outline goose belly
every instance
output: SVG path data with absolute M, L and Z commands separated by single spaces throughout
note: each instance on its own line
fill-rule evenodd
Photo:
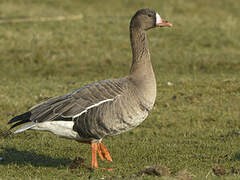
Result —
M 98 117 L 100 118 L 95 120 L 100 123 L 96 124 L 99 131 L 101 133 L 107 136 L 111 136 L 119 134 L 128 131 L 142 123 L 147 117 L 148 115 L 148 111 L 142 107 L 141 106 L 138 101 L 127 101 L 126 99 L 121 102 L 121 100 L 113 102 L 110 106 L 106 107 L 106 110 L 108 107 L 108 111 L 104 111 L 107 112 L 103 115 Z
M 122 118 L 117 119 L 113 120 L 113 124 L 108 128 L 111 130 L 110 136 L 117 135 L 130 130 L 136 127 L 142 123 L 147 117 L 148 116 L 148 112 L 140 112 L 142 113 L 132 115 L 128 115 L 124 116 L 123 114 Z
M 143 122 L 146 118 L 150 109 L 145 107 L 138 99 L 133 96 L 121 96 L 113 101 L 111 101 L 101 104 L 101 106 L 91 108 L 80 116 L 74 119 L 75 123 L 73 129 L 78 132 L 79 136 L 82 138 L 86 138 L 101 139 L 107 136 L 111 136 L 119 134 L 129 130 L 137 126 Z
M 120 99 L 118 103 L 116 102 L 115 106 L 114 106 L 112 111 L 109 112 L 108 118 L 106 118 L 105 122 L 109 127 L 112 131 L 111 135 L 119 134 L 129 130 L 137 126 L 143 122 L 147 117 L 148 115 L 148 111 L 136 97 L 132 96 L 132 97 L 127 99 L 126 97 L 122 99 Z

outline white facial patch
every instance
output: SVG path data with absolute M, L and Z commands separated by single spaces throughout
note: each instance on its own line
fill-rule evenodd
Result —
M 156 14 L 156 24 L 162 23 L 162 20 L 159 14 L 157 12 Z

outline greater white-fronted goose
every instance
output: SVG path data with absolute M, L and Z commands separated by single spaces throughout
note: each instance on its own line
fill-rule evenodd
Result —
M 119 134 L 129 130 L 139 125 L 148 115 L 154 104 L 156 95 L 156 82 L 150 59 L 148 44 L 146 35 L 146 31 L 155 27 L 170 27 L 172 24 L 162 19 L 154 10 L 146 9 L 140 9 L 132 18 L 130 24 L 130 36 L 132 51 L 132 63 L 129 75 L 119 79 L 109 79 L 93 83 L 89 85 L 73 91 L 68 94 L 58 97 L 50 99 L 33 107 L 27 112 L 11 119 L 8 123 L 15 123 L 10 129 L 25 123 L 28 123 L 14 132 L 15 135 L 29 129 L 36 130 L 49 131 L 58 136 L 76 140 L 79 142 L 83 142 L 91 144 L 92 152 L 92 168 L 98 168 L 97 151 L 102 159 L 113 161 L 107 149 L 102 142 L 102 138 Z

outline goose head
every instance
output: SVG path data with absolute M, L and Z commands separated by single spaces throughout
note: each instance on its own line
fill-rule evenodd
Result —
M 130 24 L 130 28 L 138 28 L 145 31 L 155 27 L 171 27 L 172 25 L 172 24 L 165 20 L 161 18 L 159 14 L 155 11 L 150 9 L 141 9 L 137 11 L 131 20 Z

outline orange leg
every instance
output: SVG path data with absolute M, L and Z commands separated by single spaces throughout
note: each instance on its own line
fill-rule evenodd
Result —
M 92 165 L 91 163 L 92 167 L 93 168 L 98 168 L 97 155 L 98 148 L 98 144 L 96 143 L 91 143 L 92 153 Z
M 99 148 L 101 152 L 100 158 L 102 154 L 103 158 L 107 160 L 112 162 L 112 159 L 109 152 L 106 147 L 105 147 L 103 143 L 99 143 Z M 102 157 L 101 159 L 103 160 Z
M 92 162 L 91 164 L 92 168 L 98 168 L 97 155 L 97 151 L 99 155 L 102 160 L 106 159 L 107 160 L 112 162 L 112 158 L 111 158 L 110 154 L 107 149 L 104 145 L 103 143 L 99 143 L 93 142 L 91 143 L 92 153 Z M 111 169 L 103 168 L 103 170 L 110 170 L 110 171 L 114 169 L 109 168 Z
M 104 154 L 101 150 L 100 145 L 100 143 L 98 143 L 98 153 L 102 161 L 103 160 L 105 159 Z

